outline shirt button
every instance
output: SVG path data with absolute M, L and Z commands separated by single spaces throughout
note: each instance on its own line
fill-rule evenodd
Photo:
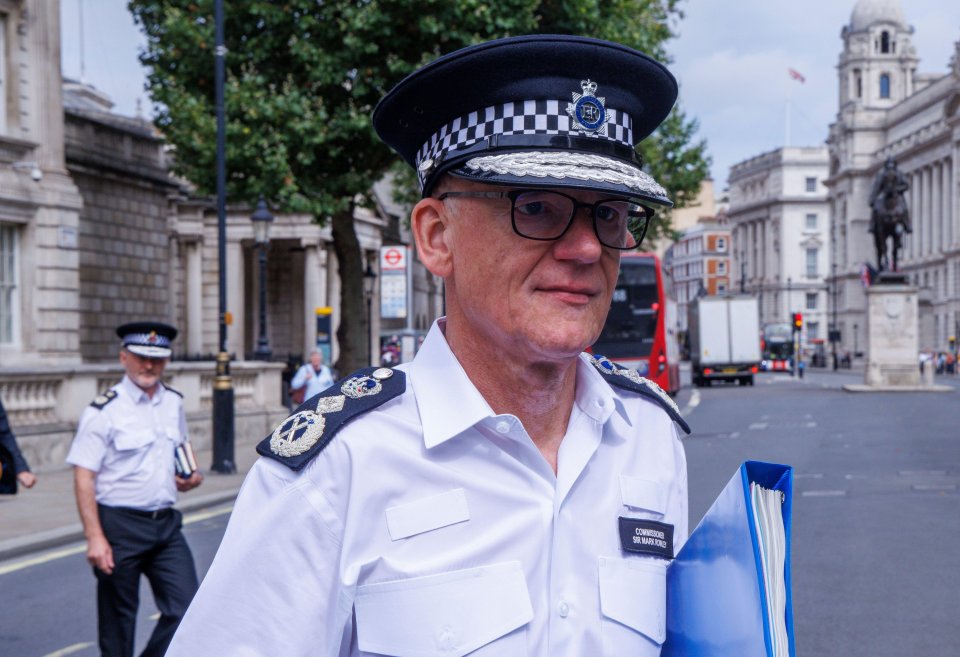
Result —
M 570 612 L 569 606 L 565 601 L 561 601 L 558 606 L 558 612 L 560 617 L 565 618 L 569 615 L 569 610 Z
M 500 420 L 496 425 L 496 431 L 501 434 L 507 434 L 510 430 L 510 424 L 505 420 Z

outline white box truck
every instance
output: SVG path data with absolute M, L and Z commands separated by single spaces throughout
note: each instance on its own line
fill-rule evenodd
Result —
M 757 298 L 745 295 L 711 296 L 698 297 L 689 304 L 688 334 L 690 341 L 690 349 L 692 381 L 695 386 L 708 385 L 715 380 L 737 381 L 742 385 L 752 385 L 761 360 L 759 310 Z

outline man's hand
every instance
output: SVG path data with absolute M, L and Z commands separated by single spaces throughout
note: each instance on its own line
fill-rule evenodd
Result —
M 18 473 L 17 478 L 20 484 L 29 489 L 33 487 L 37 481 L 37 477 L 32 472 L 26 471 Z
M 189 478 L 183 478 L 178 475 L 175 477 L 178 491 L 185 492 L 197 487 L 203 482 L 203 476 L 199 471 L 195 471 Z
M 87 553 L 87 561 L 93 566 L 108 575 L 112 574 L 114 563 L 112 549 L 105 536 L 101 535 L 92 539 L 88 540 Z

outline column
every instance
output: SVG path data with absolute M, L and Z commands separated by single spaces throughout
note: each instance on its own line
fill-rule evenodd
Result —
M 186 260 L 186 269 L 184 282 L 186 298 L 186 352 L 191 355 L 204 353 L 203 344 L 203 303 L 202 293 L 203 289 L 202 270 L 201 245 L 199 241 L 183 242 Z
M 917 191 L 918 177 L 915 171 L 909 173 L 908 208 L 914 233 L 907 238 L 907 250 L 909 259 L 915 260 L 918 252 L 917 245 L 917 241 L 919 236 L 918 223 L 918 195 Z
M 232 324 L 227 327 L 227 351 L 235 355 L 236 360 L 244 360 L 248 342 L 245 333 L 245 262 L 243 246 L 239 241 L 229 241 L 226 250 L 226 267 L 227 311 L 232 314 L 233 319 Z
M 338 259 L 332 245 L 328 245 L 326 251 L 326 275 L 327 305 L 333 308 L 333 312 L 331 316 L 331 363 L 335 363 L 339 355 L 339 349 L 337 335 L 340 317 L 340 279 L 338 271 Z M 343 376 L 349 372 L 342 372 Z
M 304 297 L 303 307 L 305 320 L 303 353 L 308 354 L 316 345 L 316 318 L 315 309 L 327 305 L 326 282 L 326 272 L 324 266 L 325 255 L 318 244 L 304 244 L 304 279 L 303 283 Z
M 932 229 L 931 233 L 932 243 L 931 253 L 937 253 L 942 251 L 944 246 L 943 239 L 944 232 L 942 224 L 942 186 L 941 182 L 942 170 L 942 162 L 937 162 L 931 165 L 932 178 L 931 195 L 932 202 L 931 207 L 931 213 Z

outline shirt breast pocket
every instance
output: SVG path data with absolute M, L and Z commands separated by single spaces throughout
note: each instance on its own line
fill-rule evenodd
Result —
M 666 589 L 667 561 L 649 558 L 642 559 L 610 557 L 600 557 L 599 562 L 599 575 L 601 610 L 602 614 L 601 629 L 604 657 L 630 655 L 634 657 L 657 656 L 665 639 Z
M 355 602 L 357 638 L 361 653 L 405 657 L 461 657 L 469 653 L 473 657 L 521 657 L 527 654 L 525 626 L 533 619 L 533 613 L 525 578 L 519 562 L 506 562 L 498 564 L 388 582 L 358 586 Z
M 155 434 L 150 429 L 144 428 L 135 428 L 118 431 L 114 436 L 114 448 L 125 456 L 148 447 L 156 438 Z

